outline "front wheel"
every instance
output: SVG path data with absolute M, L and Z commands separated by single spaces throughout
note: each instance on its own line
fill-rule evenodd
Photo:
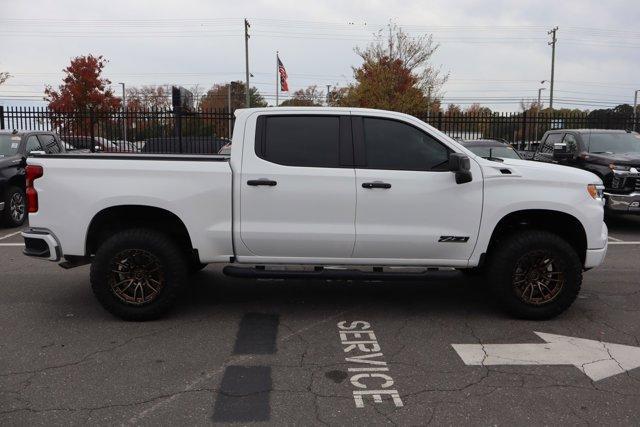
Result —
M 159 318 L 171 308 L 187 281 L 188 267 L 184 254 L 176 243 L 167 236 L 156 231 L 143 229 L 133 229 L 120 232 L 107 239 L 98 249 L 91 267 L 91 284 L 94 294 L 105 309 L 116 316 L 126 320 L 142 321 Z
M 488 282 L 495 296 L 506 310 L 515 317 L 538 320 L 553 318 L 567 309 L 576 299 L 582 283 L 582 265 L 576 252 L 570 244 L 555 234 L 543 231 L 524 231 L 512 235 L 503 240 L 490 256 L 488 270 Z

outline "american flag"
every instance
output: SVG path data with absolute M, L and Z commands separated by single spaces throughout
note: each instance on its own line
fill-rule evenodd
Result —
M 284 92 L 288 92 L 288 87 L 287 78 L 288 78 L 286 70 L 278 55 L 277 59 L 278 69 L 280 77 L 280 90 Z

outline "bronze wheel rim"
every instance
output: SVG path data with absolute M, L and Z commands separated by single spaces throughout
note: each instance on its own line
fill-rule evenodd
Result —
M 165 283 L 164 273 L 161 267 L 160 260 L 153 254 L 147 251 L 139 249 L 128 249 L 118 253 L 114 256 L 110 267 L 109 284 L 111 290 L 116 297 L 123 302 L 130 305 L 143 305 L 148 304 L 156 300 L 163 288 Z
M 542 250 L 536 250 L 528 253 L 519 258 L 514 269 L 512 278 L 513 290 L 516 295 L 519 299 L 527 304 L 537 306 L 544 305 L 549 303 L 556 299 L 561 292 L 565 282 L 565 274 L 561 269 L 558 261 L 550 252 Z

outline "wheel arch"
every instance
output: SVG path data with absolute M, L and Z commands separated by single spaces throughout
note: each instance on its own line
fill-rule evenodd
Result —
M 91 221 L 87 230 L 85 246 L 85 253 L 89 256 L 94 254 L 101 243 L 115 233 L 126 229 L 137 228 L 147 228 L 167 234 L 185 249 L 191 252 L 195 253 L 190 235 L 184 223 L 177 215 L 163 208 L 145 205 L 119 205 L 107 207 L 95 214 Z
M 492 232 L 486 252 L 489 255 L 499 242 L 505 237 L 519 230 L 526 229 L 542 230 L 551 232 L 559 236 L 568 242 L 576 251 L 582 263 L 584 263 L 586 255 L 587 245 L 587 236 L 586 231 L 579 219 L 568 213 L 556 210 L 536 209 L 526 209 L 512 212 L 507 214 L 499 220 Z

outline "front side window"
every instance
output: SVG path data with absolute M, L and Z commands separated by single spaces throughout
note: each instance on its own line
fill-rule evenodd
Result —
M 576 139 L 574 135 L 570 134 L 566 134 L 563 140 L 563 141 L 566 145 L 566 151 L 569 153 L 574 153 L 578 151 L 578 144 Z
M 372 169 L 399 170 L 426 171 L 447 170 L 448 165 L 449 149 L 426 133 L 408 124 L 394 120 L 364 117 L 363 121 L 366 167 Z
M 47 154 L 52 154 L 60 152 L 60 148 L 53 135 L 45 134 L 38 135 L 41 145 L 44 149 Z
M 309 167 L 340 167 L 339 157 L 340 127 L 340 116 L 324 116 L 310 115 L 308 116 L 266 116 L 264 120 L 264 142 L 259 156 L 268 161 L 283 165 Z
M 552 154 L 554 150 L 554 145 L 555 143 L 559 143 L 562 141 L 563 135 L 562 133 L 552 133 L 554 134 L 549 134 L 542 146 L 541 148 L 541 152 L 543 153 Z
M 42 151 L 42 148 L 40 143 L 35 135 L 33 135 L 28 138 L 27 142 L 26 151 L 28 153 L 30 153 L 34 151 Z

